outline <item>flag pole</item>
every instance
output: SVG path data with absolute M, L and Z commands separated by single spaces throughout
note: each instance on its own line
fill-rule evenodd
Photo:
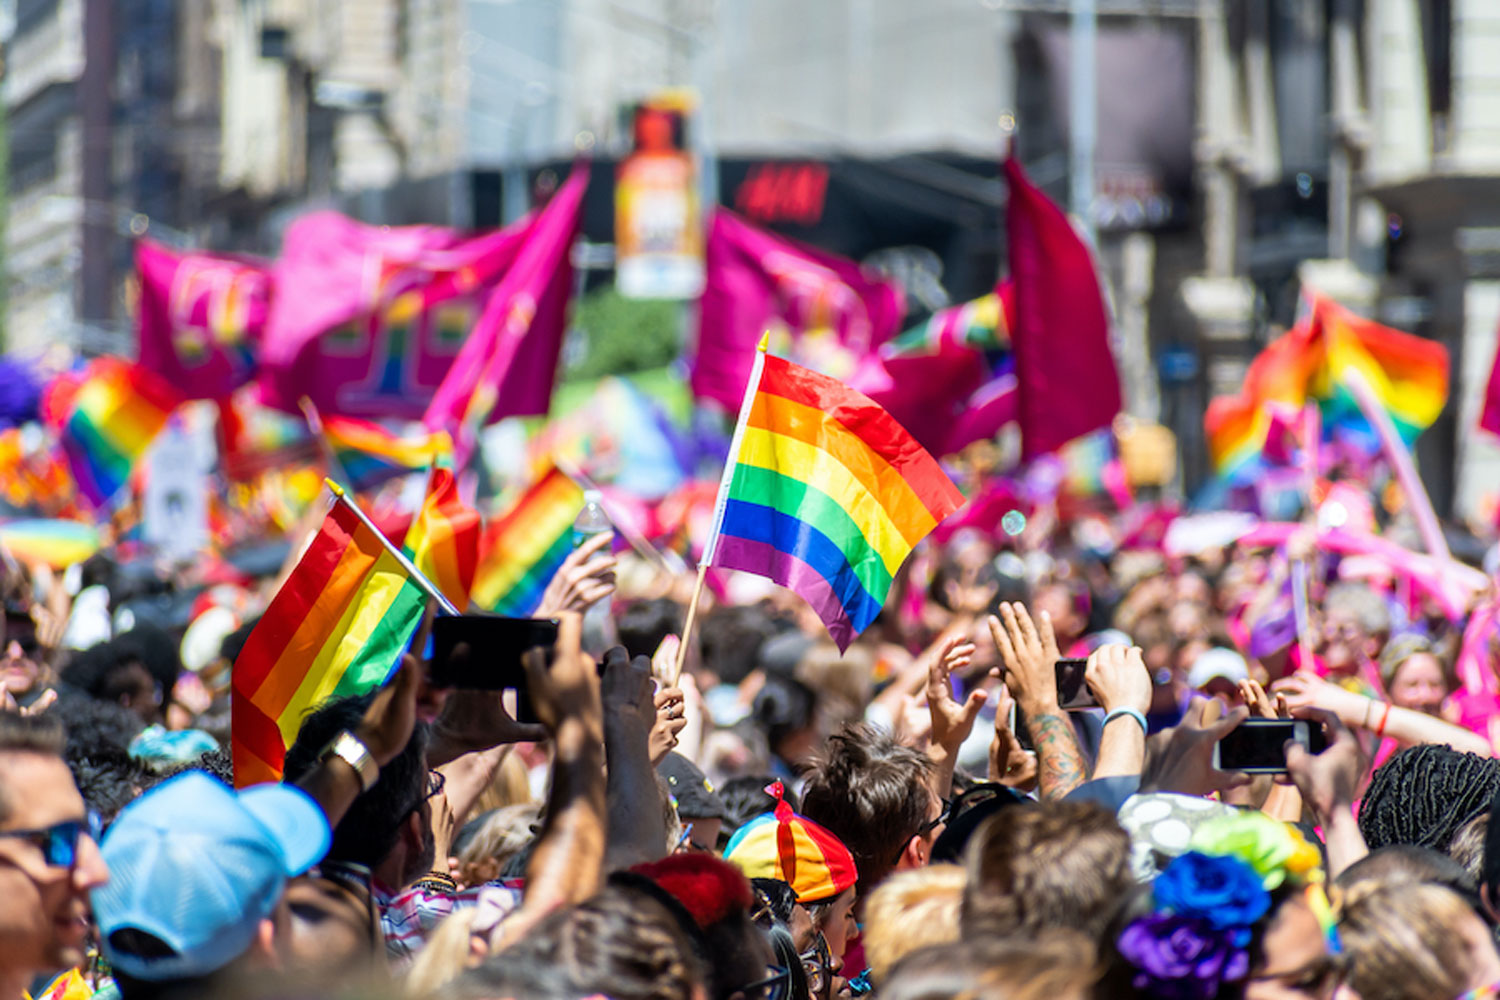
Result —
M 458 616 L 462 614 L 400 549 L 389 540 L 347 494 L 343 487 L 330 478 L 325 477 L 324 483 L 333 494 L 336 502 L 343 502 L 372 532 L 413 581 L 430 599 L 434 600 L 442 613 L 449 616 Z
M 710 534 L 699 562 L 697 577 L 690 603 L 672 675 L 672 687 L 676 686 L 681 675 L 706 578 L 706 573 L 714 558 L 727 504 L 729 490 L 742 445 L 745 431 L 762 376 L 766 354 L 769 344 L 769 332 L 765 332 L 760 340 L 755 353 L 751 372 L 726 458 L 725 465 L 715 503 L 715 511 Z
M 318 449 L 323 455 L 331 473 L 346 481 L 353 481 L 339 460 L 335 451 L 327 439 L 321 417 L 315 405 L 308 396 L 304 395 L 299 398 L 298 405 L 309 427 L 317 442 Z

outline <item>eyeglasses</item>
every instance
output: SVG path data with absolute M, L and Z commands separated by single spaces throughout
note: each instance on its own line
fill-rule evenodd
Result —
M 790 974 L 787 968 L 771 964 L 768 969 L 772 974 L 766 978 L 746 985 L 737 990 L 748 1000 L 786 1000 L 789 992 Z
M 435 770 L 430 770 L 427 777 L 426 788 L 424 797 L 429 800 L 435 798 L 444 791 L 446 781 L 445 776 L 442 772 Z
M 809 996 L 817 998 L 825 996 L 831 979 L 832 955 L 825 936 L 820 932 L 814 932 L 812 947 L 800 956 L 807 980 Z
M 350 896 L 364 914 L 364 922 L 372 947 L 378 947 L 382 939 L 379 911 L 374 895 L 373 875 L 369 867 L 353 862 L 332 861 L 326 859 L 304 873 L 303 879 L 310 881 L 321 881 L 331 884 Z
M 73 867 L 77 860 L 78 844 L 82 835 L 86 833 L 97 843 L 101 836 L 102 825 L 97 814 L 90 811 L 83 820 L 67 820 L 42 829 L 0 831 L 0 837 L 19 838 L 31 841 L 42 851 L 48 865 L 58 867 Z
M 921 837 L 925 836 L 941 825 L 946 824 L 952 816 L 953 802 L 946 799 L 940 800 L 942 807 L 939 815 L 923 823 L 915 832 L 914 836 Z M 905 852 L 908 841 L 903 843 L 901 848 L 890 863 L 898 866 Z

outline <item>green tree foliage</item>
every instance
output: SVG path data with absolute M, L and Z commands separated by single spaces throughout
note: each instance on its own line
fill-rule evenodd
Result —
M 577 340 L 569 344 L 565 377 L 570 380 L 591 379 L 613 374 L 617 375 L 663 367 L 679 355 L 682 346 L 683 304 L 672 301 L 628 299 L 611 286 L 598 289 L 586 295 L 575 305 L 570 336 Z

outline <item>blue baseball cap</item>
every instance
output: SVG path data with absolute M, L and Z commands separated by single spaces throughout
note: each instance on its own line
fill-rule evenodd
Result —
M 112 878 L 92 893 L 93 909 L 106 956 L 116 969 L 138 980 L 164 982 L 200 977 L 219 970 L 249 950 L 261 920 L 269 918 L 282 897 L 287 879 L 305 871 L 325 855 L 332 837 L 324 813 L 312 799 L 295 787 L 267 783 L 237 793 L 205 772 L 189 771 L 162 783 L 129 805 L 111 827 L 100 845 Z M 114 946 L 112 935 L 127 928 L 159 938 L 174 954 L 166 957 L 137 955 Z

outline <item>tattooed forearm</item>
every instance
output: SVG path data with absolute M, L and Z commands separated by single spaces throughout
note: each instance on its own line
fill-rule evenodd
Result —
M 1066 717 L 1060 714 L 1046 713 L 1028 718 L 1027 723 L 1038 758 L 1039 770 L 1039 789 L 1042 799 L 1059 799 L 1087 779 L 1083 759 L 1072 725 Z

